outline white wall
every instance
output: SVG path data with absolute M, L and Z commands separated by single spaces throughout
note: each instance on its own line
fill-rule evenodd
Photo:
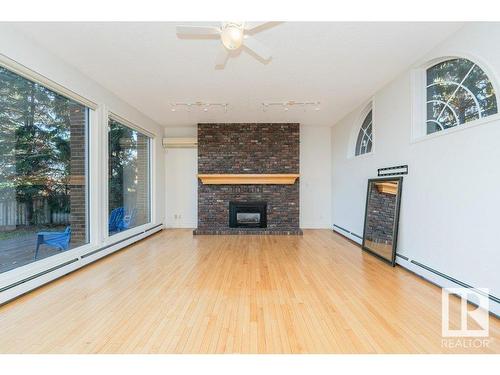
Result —
M 332 205 L 331 200 L 332 183 L 331 174 L 331 127 L 322 127 L 301 125 L 300 132 L 300 228 L 331 228 L 331 209 Z
M 331 146 L 330 127 L 301 126 L 300 145 L 300 226 L 304 228 L 331 228 Z M 196 227 L 197 219 L 197 149 L 171 149 L 165 154 L 166 166 L 166 193 L 167 197 L 166 210 L 167 226 L 172 227 Z M 172 137 L 196 137 L 196 127 L 170 127 L 165 129 L 165 135 Z M 174 216 L 181 214 L 180 218 Z
M 377 177 L 377 168 L 405 164 L 409 164 L 409 175 L 404 176 L 398 245 L 398 253 L 472 286 L 489 288 L 492 295 L 500 297 L 500 247 L 497 236 L 499 226 L 500 198 L 500 148 L 498 144 L 500 137 L 500 117 L 480 125 L 414 142 L 411 135 L 412 119 L 412 80 L 413 71 L 409 70 L 373 96 L 374 150 L 371 154 L 353 158 L 348 157 L 349 146 L 355 141 L 354 135 L 359 125 L 359 116 L 362 106 L 332 127 L 333 187 L 333 223 L 362 236 L 367 182 L 368 178 Z M 500 24 L 469 24 L 418 63 L 416 67 L 437 57 L 463 55 L 483 64 L 489 71 L 493 80 L 500 70 L 500 51 L 492 41 L 500 41 Z M 398 262 L 436 283 L 446 286 L 452 283 L 398 257 Z M 498 313 L 498 304 L 491 308 Z
M 186 149 L 169 149 L 165 151 L 165 171 L 166 217 L 166 226 L 172 228 L 197 228 L 197 169 L 197 148 L 188 148 Z M 191 127 L 166 127 L 164 133 L 165 137 L 197 137 L 197 128 L 193 126 Z
M 197 148 L 189 148 L 187 149 L 169 149 L 166 153 L 165 159 L 166 169 L 166 226 L 173 228 L 197 228 Z

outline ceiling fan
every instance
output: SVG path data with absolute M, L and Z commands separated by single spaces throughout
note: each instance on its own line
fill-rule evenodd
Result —
M 215 63 L 216 67 L 223 67 L 232 51 L 238 50 L 244 46 L 251 51 L 260 59 L 265 63 L 271 59 L 271 54 L 268 48 L 252 36 L 263 26 L 272 22 L 223 22 L 220 27 L 212 26 L 177 26 L 177 34 L 180 36 L 215 36 L 219 37 L 221 41 L 221 45 L 216 57 Z

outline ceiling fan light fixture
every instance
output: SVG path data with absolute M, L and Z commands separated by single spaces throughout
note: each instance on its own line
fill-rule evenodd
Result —
M 219 44 L 219 48 L 215 60 L 215 69 L 223 69 L 229 57 L 236 57 L 237 54 L 232 54 L 231 51 L 241 50 L 243 46 L 258 60 L 263 64 L 267 64 L 271 58 L 271 51 L 262 43 L 257 39 L 254 38 L 254 34 L 261 31 L 260 27 L 268 22 L 230 22 L 223 22 L 220 27 L 212 26 L 182 25 L 178 25 L 176 29 L 179 37 L 184 36 L 212 36 L 219 36 L 222 45 Z
M 229 50 L 236 50 L 242 46 L 244 37 L 244 32 L 243 27 L 232 23 L 230 23 L 225 25 L 221 31 L 221 40 L 225 48 Z

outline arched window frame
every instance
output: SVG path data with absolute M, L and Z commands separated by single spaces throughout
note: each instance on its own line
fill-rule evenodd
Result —
M 412 117 L 411 134 L 411 143 L 418 142 L 460 131 L 500 120 L 500 89 L 498 84 L 499 80 L 493 69 L 490 68 L 480 57 L 462 52 L 448 52 L 429 59 L 416 68 L 412 70 L 411 79 L 412 100 L 411 119 Z M 498 113 L 467 122 L 463 124 L 429 134 L 427 134 L 427 70 L 433 66 L 440 63 L 452 59 L 465 59 L 469 60 L 481 69 L 488 77 L 495 91 Z
M 374 114 L 374 110 L 373 99 L 371 99 L 361 107 L 362 109 L 358 114 L 355 119 L 351 132 L 351 136 L 350 145 L 348 151 L 348 158 L 362 158 L 374 154 L 375 148 L 375 137 Z M 366 116 L 372 111 L 372 135 L 371 139 L 372 143 L 371 151 L 356 156 L 356 149 L 357 139 L 362 126 Z

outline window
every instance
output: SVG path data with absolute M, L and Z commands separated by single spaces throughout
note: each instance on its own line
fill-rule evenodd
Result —
M 364 119 L 358 134 L 355 151 L 355 156 L 357 156 L 371 152 L 372 148 L 373 140 L 372 112 L 372 110 L 370 110 Z
M 463 58 L 456 58 L 441 62 L 427 69 L 426 75 L 427 79 L 426 87 L 427 97 L 427 116 L 426 121 L 428 134 L 459 126 L 471 121 L 483 118 L 497 113 L 497 104 L 494 89 L 491 82 L 482 69 L 471 61 Z
M 86 182 L 87 172 L 87 136 L 89 109 L 78 103 L 58 94 L 39 84 L 24 78 L 0 66 L 0 274 L 41 259 L 61 253 L 82 245 L 88 243 Z
M 150 138 L 143 134 L 122 124 L 114 119 L 109 119 L 109 169 L 108 173 L 109 187 L 109 209 L 108 230 L 110 235 L 150 222 Z

